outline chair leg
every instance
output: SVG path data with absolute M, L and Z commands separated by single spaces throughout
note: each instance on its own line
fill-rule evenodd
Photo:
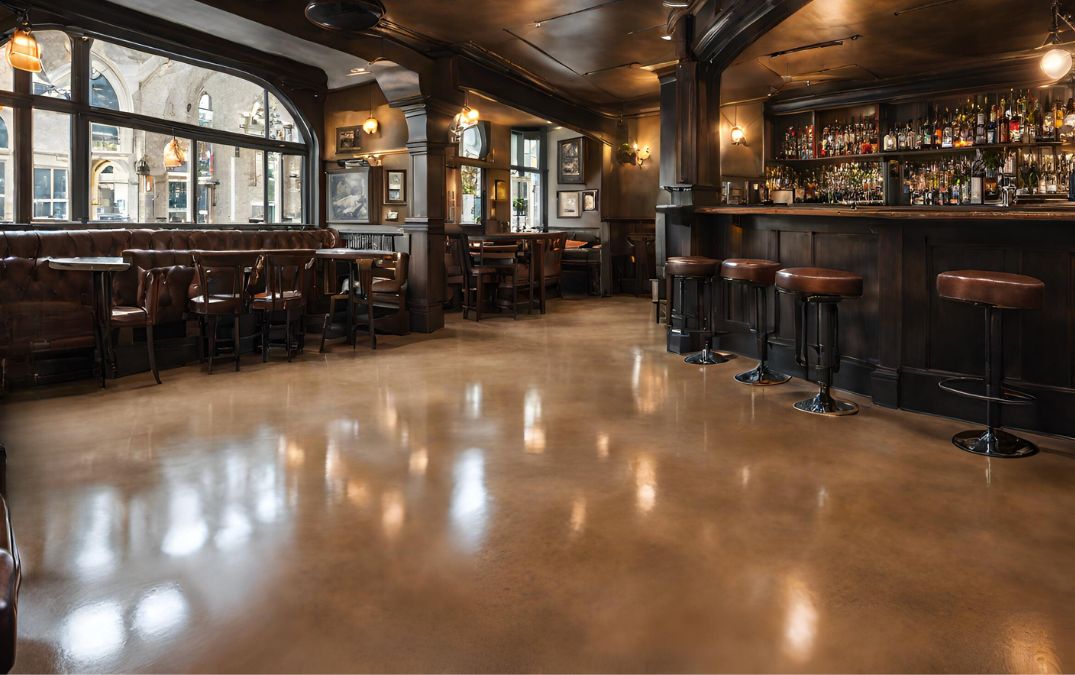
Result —
M 232 340 L 234 355 L 235 372 L 240 372 L 240 361 L 239 338 L 239 316 L 235 314 L 233 321 L 233 327 Z
M 157 384 L 161 384 L 161 382 L 155 356 L 154 333 L 154 327 L 151 323 L 146 326 L 146 338 L 148 358 L 151 371 Z
M 216 350 L 216 338 L 218 323 L 218 316 L 212 316 L 212 321 L 208 326 L 208 373 L 212 375 L 213 369 L 213 362 Z M 210 320 L 207 316 L 207 322 Z
M 476 322 L 480 322 L 482 313 L 482 308 L 484 304 L 484 281 L 479 275 L 478 280 L 476 294 Z
M 261 343 L 262 359 L 263 363 L 268 361 L 269 342 L 271 322 L 270 321 L 270 310 L 266 310 L 262 318 L 261 335 Z
M 375 325 L 374 303 L 371 297 L 367 303 L 369 323 L 369 329 L 371 344 L 371 348 L 375 350 L 377 347 Z
M 289 308 L 285 313 L 286 322 L 285 327 L 285 345 L 287 352 L 288 363 L 292 362 L 293 358 L 292 337 L 292 317 Z
M 199 335 L 198 344 L 199 362 L 204 363 L 206 359 L 206 347 L 205 343 L 206 339 L 206 316 L 198 316 Z

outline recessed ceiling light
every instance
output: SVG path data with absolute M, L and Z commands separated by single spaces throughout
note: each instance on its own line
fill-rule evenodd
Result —
M 660 36 L 662 40 L 664 40 L 668 41 L 672 40 L 672 35 L 668 34 L 663 34 Z
M 687 8 L 691 4 L 689 0 L 663 0 L 662 5 L 667 8 Z
M 353 67 L 348 71 L 348 76 L 355 76 L 367 73 L 368 69 L 365 67 Z
M 534 23 L 534 27 L 536 28 L 540 28 L 542 26 L 542 22 L 540 21 Z

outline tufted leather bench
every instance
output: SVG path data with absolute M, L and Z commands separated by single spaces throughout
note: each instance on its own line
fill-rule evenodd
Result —
M 196 249 L 213 250 L 306 249 L 328 248 L 342 245 L 340 234 L 331 228 L 287 231 L 253 230 L 180 230 L 113 229 L 44 231 L 26 230 L 0 231 L 0 359 L 7 361 L 74 349 L 93 348 L 94 342 L 91 303 L 92 274 L 85 272 L 54 270 L 48 264 L 49 257 L 120 256 L 127 252 L 134 264 L 129 271 L 113 276 L 113 304 L 124 306 L 136 306 L 141 283 L 148 268 L 169 267 L 168 298 L 161 301 L 166 320 L 179 320 L 187 302 L 181 292 L 187 274 L 194 279 L 190 251 Z

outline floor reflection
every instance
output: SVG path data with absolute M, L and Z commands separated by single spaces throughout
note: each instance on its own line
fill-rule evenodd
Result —
M 485 483 L 485 463 L 483 450 L 474 448 L 463 451 L 456 461 L 453 470 L 454 484 L 449 512 L 455 541 L 464 550 L 473 551 L 480 547 L 484 537 L 487 519 L 488 499 Z

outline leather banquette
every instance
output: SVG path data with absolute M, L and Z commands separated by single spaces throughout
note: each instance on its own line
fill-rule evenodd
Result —
M 319 229 L 284 231 L 238 230 L 178 230 L 114 229 L 110 230 L 0 231 L 0 358 L 92 347 L 94 343 L 91 304 L 92 275 L 88 272 L 53 270 L 47 260 L 54 257 L 97 256 L 123 256 L 133 263 L 128 271 L 113 276 L 112 304 L 123 306 L 139 306 L 148 269 L 159 269 L 166 279 L 156 322 L 181 321 L 193 283 L 192 250 L 316 249 L 343 246 L 343 240 L 334 229 Z

